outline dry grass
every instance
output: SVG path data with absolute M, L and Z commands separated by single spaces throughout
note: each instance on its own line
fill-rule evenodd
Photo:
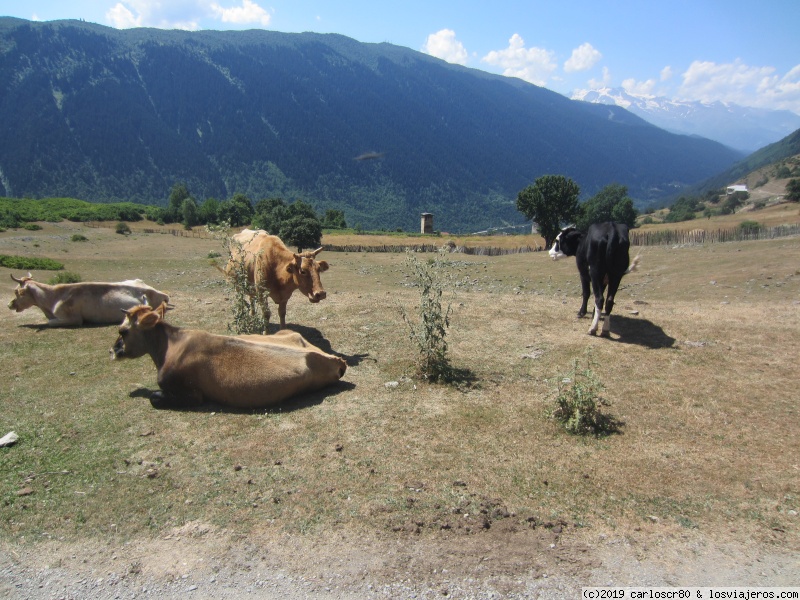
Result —
M 589 321 L 574 318 L 580 301 L 577 271 L 571 262 L 552 263 L 544 253 L 491 258 L 453 255 L 460 277 L 449 336 L 451 360 L 464 376 L 456 386 L 435 386 L 411 379 L 415 354 L 395 306 L 412 306 L 419 294 L 406 284 L 402 254 L 329 253 L 330 271 L 322 278 L 329 298 L 315 306 L 297 296 L 289 303 L 288 322 L 312 341 L 347 357 L 350 366 L 342 384 L 272 411 L 232 412 L 209 406 L 190 411 L 156 411 L 144 396 L 155 387 L 155 370 L 149 359 L 112 364 L 107 353 L 116 336 L 115 327 L 41 331 L 32 326 L 44 322 L 40 312 L 6 313 L 0 324 L 0 355 L 4 366 L 0 435 L 15 429 L 21 442 L 0 452 L 0 532 L 18 543 L 49 537 L 69 539 L 116 536 L 119 541 L 199 520 L 242 532 L 267 527 L 298 533 L 416 530 L 430 533 L 479 530 L 491 519 L 558 521 L 599 530 L 650 527 L 696 528 L 726 536 L 733 528 L 796 545 L 800 442 L 797 433 L 796 370 L 800 347 L 800 239 L 674 248 L 646 247 L 639 272 L 627 276 L 618 295 L 610 340 L 586 336 Z M 87 280 L 116 280 L 137 277 L 172 294 L 171 322 L 225 334 L 229 311 L 226 288 L 206 256 L 219 249 L 216 241 L 137 233 L 130 237 L 62 222 L 37 232 L 10 231 L 0 234 L 0 253 L 52 257 Z M 607 411 L 622 424 L 619 434 L 598 439 L 569 437 L 544 415 L 564 374 L 589 356 L 612 404 Z M 9 297 L 13 286 L 6 269 L 0 269 Z M 69 242 L 75 232 L 86 234 L 89 242 Z

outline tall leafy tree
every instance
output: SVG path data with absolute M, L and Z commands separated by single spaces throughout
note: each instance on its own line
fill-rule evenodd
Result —
M 560 175 L 545 175 L 536 179 L 534 184 L 528 186 L 518 193 L 517 202 L 517 209 L 537 224 L 540 234 L 544 238 L 546 246 L 550 246 L 553 242 L 564 224 L 575 219 L 579 215 L 580 209 L 578 202 L 581 188 L 572 180 Z
M 616 184 L 609 184 L 597 194 L 585 202 L 581 207 L 581 213 L 577 220 L 576 225 L 580 230 L 587 230 L 590 224 L 614 221 L 626 224 L 630 228 L 634 227 L 637 214 L 632 199 L 627 196 L 628 190 L 627 186 Z
M 299 215 L 288 217 L 281 225 L 278 235 L 287 246 L 296 246 L 299 253 L 306 249 L 319 247 L 321 245 L 322 229 L 320 221 L 316 217 L 312 218 L 307 216 Z
M 253 207 L 249 198 L 244 193 L 236 193 L 230 200 L 222 205 L 220 209 L 220 215 L 223 220 L 227 220 L 234 227 L 250 224 L 253 216 Z
M 211 197 L 205 200 L 199 207 L 199 219 L 201 223 L 208 224 L 213 224 L 218 222 L 219 218 L 220 203 L 215 198 Z
M 332 209 L 328 209 L 325 214 L 322 223 L 323 227 L 333 229 L 343 229 L 347 228 L 344 212 L 342 210 Z
M 181 207 L 182 223 L 185 229 L 190 229 L 199 223 L 199 211 L 195 201 L 190 197 L 184 200 Z
M 786 183 L 786 199 L 795 202 L 800 202 L 800 179 L 792 179 Z
M 288 216 L 288 208 L 282 198 L 270 198 L 268 199 L 262 199 L 257 202 L 254 209 L 253 226 L 257 229 L 262 229 L 272 234 L 277 235 L 281 224 Z
M 176 182 L 172 187 L 168 200 L 167 215 L 169 221 L 174 222 L 179 220 L 182 216 L 181 212 L 183 203 L 186 199 L 191 198 L 187 186 L 182 182 Z

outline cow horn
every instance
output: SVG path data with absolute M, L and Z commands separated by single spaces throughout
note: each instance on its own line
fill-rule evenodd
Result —
M 316 250 L 312 252 L 312 256 L 314 256 L 314 257 L 320 252 L 323 250 L 323 247 L 321 247 Z
M 20 284 L 24 284 L 26 280 L 26 277 L 19 278 L 19 279 L 13 276 L 13 274 L 10 274 L 11 278 L 16 282 Z M 27 276 L 27 279 L 32 279 L 32 274 L 29 272 Z

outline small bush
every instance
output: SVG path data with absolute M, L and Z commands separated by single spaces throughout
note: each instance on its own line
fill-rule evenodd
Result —
M 46 258 L 24 257 L 9 255 L 0 255 L 0 266 L 16 270 L 24 270 L 28 271 L 35 270 L 60 270 L 64 268 L 64 265 L 56 261 Z
M 118 222 L 115 230 L 117 234 L 128 235 L 132 233 L 130 228 L 128 224 L 124 222 Z
M 26 230 L 35 231 L 42 230 L 42 226 L 36 223 L 26 223 L 22 225 L 22 228 Z
M 451 380 L 452 371 L 447 354 L 448 348 L 446 338 L 450 315 L 452 311 L 450 302 L 444 309 L 442 305 L 443 290 L 447 287 L 448 265 L 443 258 L 443 252 L 425 262 L 420 261 L 412 252 L 408 251 L 406 261 L 414 285 L 420 289 L 419 321 L 413 320 L 403 307 L 398 307 L 401 317 L 408 327 L 409 337 L 418 349 L 417 364 L 418 375 L 434 382 Z
M 73 234 L 71 238 L 71 241 L 76 242 L 81 242 L 88 241 L 88 238 L 81 234 Z
M 601 396 L 604 387 L 592 370 L 589 364 L 584 370 L 579 370 L 577 359 L 573 365 L 572 372 L 561 380 L 555 401 L 555 408 L 548 413 L 550 417 L 562 423 L 567 432 L 576 435 L 593 435 L 598 436 L 607 435 L 616 431 L 618 427 L 613 419 L 602 413 L 601 408 L 611 404 Z
M 264 287 L 254 291 L 249 283 L 248 271 L 244 260 L 233 261 L 233 271 L 228 274 L 227 281 L 233 292 L 232 321 L 228 323 L 228 330 L 236 334 L 267 334 L 271 312 L 268 304 L 269 290 Z M 233 256 L 241 257 L 245 254 L 241 245 L 230 237 L 228 222 L 218 226 L 206 226 L 206 230 L 222 243 L 227 263 L 231 261 Z M 209 252 L 210 259 L 213 252 Z
M 48 284 L 53 285 L 67 283 L 77 283 L 81 281 L 81 276 L 75 273 L 67 271 L 58 273 L 47 281 Z
M 760 230 L 762 226 L 758 222 L 750 220 L 745 220 L 740 223 L 738 227 L 743 233 L 748 234 L 757 234 Z

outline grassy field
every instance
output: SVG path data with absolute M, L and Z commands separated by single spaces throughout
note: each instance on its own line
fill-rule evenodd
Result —
M 0 535 L 13 543 L 34 544 L 42 540 L 127 539 L 160 534 L 194 521 L 241 532 L 265 529 L 314 536 L 335 530 L 440 536 L 476 532 L 500 521 L 554 524 L 577 531 L 696 530 L 720 536 L 744 535 L 797 547 L 800 504 L 797 367 L 800 348 L 800 239 L 779 240 L 643 250 L 640 271 L 626 277 L 618 294 L 610 340 L 586 336 L 589 319 L 576 319 L 580 286 L 573 261 L 551 262 L 545 252 L 488 258 L 452 254 L 455 292 L 449 338 L 451 362 L 463 375 L 454 386 L 434 385 L 413 378 L 414 352 L 397 307 L 412 309 L 420 297 L 410 283 L 403 254 L 326 253 L 332 268 L 322 277 L 329 298 L 313 306 L 297 294 L 289 303 L 287 321 L 312 342 L 347 359 L 349 370 L 339 385 L 269 411 L 234 412 L 211 406 L 185 410 L 153 410 L 146 396 L 157 387 L 151 359 L 115 363 L 108 358 L 117 328 L 40 329 L 45 317 L 36 308 L 17 315 L 7 310 L 0 323 L 1 388 L 0 436 L 16 430 L 21 441 L 0 451 Z M 208 256 L 222 249 L 218 241 L 134 232 L 130 237 L 65 222 L 34 231 L 12 230 L 0 233 L 0 254 L 55 258 L 86 281 L 140 278 L 171 295 L 176 308 L 167 318 L 177 325 L 226 334 L 231 295 Z M 576 364 L 590 367 L 606 388 L 607 411 L 620 425 L 618 433 L 597 439 L 567 436 L 547 415 L 557 390 Z M 7 269 L 0 269 L 9 301 L 14 287 Z M 33 276 L 46 281 L 53 273 L 40 271 Z M 72 242 L 75 232 L 89 240 Z

